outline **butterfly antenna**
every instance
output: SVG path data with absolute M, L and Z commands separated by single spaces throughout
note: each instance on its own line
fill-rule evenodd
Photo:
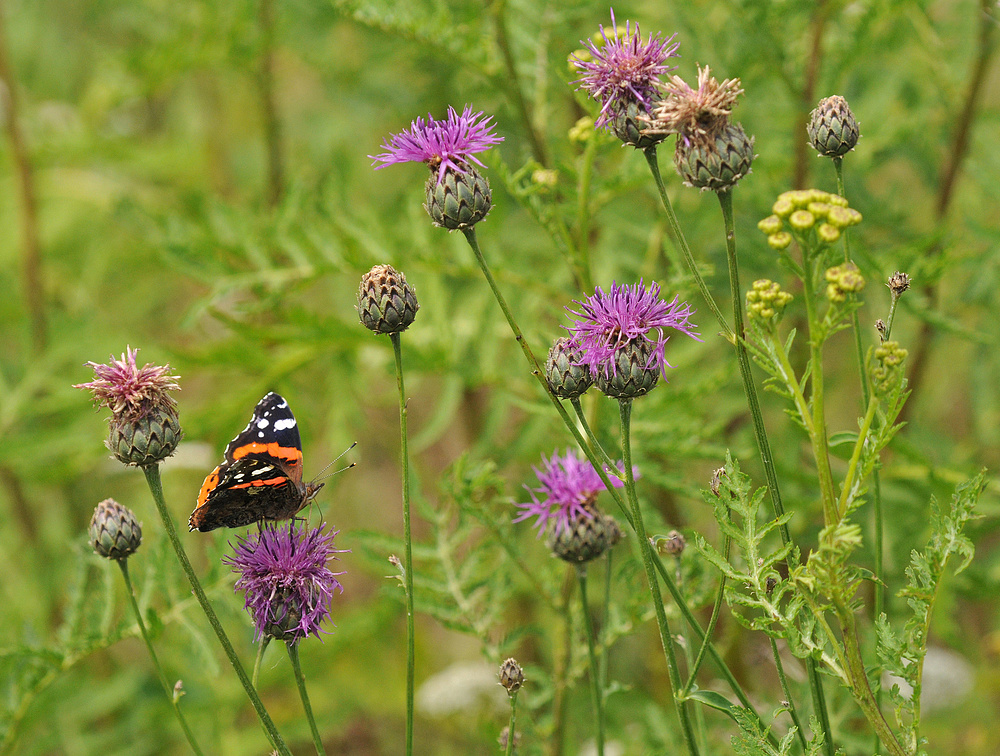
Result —
M 325 466 L 311 482 L 316 483 L 352 468 L 356 466 L 357 462 L 353 462 L 339 469 L 333 471 L 324 475 L 326 471 L 340 460 L 349 452 L 356 447 L 358 442 L 355 441 L 337 457 Z

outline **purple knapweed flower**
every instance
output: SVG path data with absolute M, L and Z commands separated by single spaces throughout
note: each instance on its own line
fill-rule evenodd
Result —
M 592 502 L 600 491 L 607 489 L 591 462 L 568 448 L 562 457 L 555 451 L 550 460 L 543 457 L 544 469 L 533 468 L 541 485 L 537 488 L 526 487 L 533 501 L 525 503 L 516 503 L 517 507 L 523 510 L 513 521 L 518 522 L 537 516 L 535 526 L 541 535 L 550 521 L 554 521 L 556 535 L 568 529 L 570 522 L 581 516 L 592 517 L 593 515 L 585 505 Z M 609 472 L 609 479 L 614 487 L 618 488 L 624 485 L 616 472 Z M 545 498 L 541 501 L 536 494 L 542 494 Z
M 580 311 L 567 309 L 577 320 L 566 328 L 583 353 L 580 364 L 588 367 L 594 375 L 612 376 L 617 372 L 615 354 L 640 338 L 654 345 L 645 369 L 649 369 L 655 364 L 662 374 L 670 366 L 665 358 L 664 347 L 669 337 L 664 334 L 664 329 L 675 329 L 701 342 L 690 319 L 695 311 L 685 302 L 679 302 L 678 296 L 668 303 L 660 299 L 660 287 L 654 281 L 647 290 L 641 281 L 631 286 L 613 283 L 608 293 L 597 287 L 594 294 L 583 301 L 573 301 L 580 306 Z
M 659 33 L 650 35 L 643 42 L 638 24 L 631 25 L 627 20 L 624 35 L 619 35 L 613 10 L 611 14 L 613 35 L 609 38 L 602 25 L 599 30 L 604 43 L 588 39 L 582 43 L 590 54 L 591 60 L 573 57 L 571 61 L 584 75 L 576 82 L 601 104 L 601 112 L 595 123 L 597 127 L 605 126 L 612 118 L 615 110 L 625 108 L 632 102 L 639 102 L 647 113 L 651 110 L 653 100 L 658 99 L 658 78 L 676 67 L 665 65 L 668 58 L 677 57 L 678 42 L 674 42 L 675 34 L 664 40 Z
M 484 168 L 485 166 L 475 157 L 475 153 L 482 152 L 504 140 L 491 132 L 495 127 L 491 116 L 483 118 L 483 111 L 473 113 L 470 105 L 466 105 L 461 115 L 449 105 L 447 118 L 443 120 L 434 120 L 429 113 L 427 119 L 419 117 L 412 122 L 409 128 L 385 140 L 382 146 L 385 151 L 377 155 L 369 155 L 376 169 L 403 162 L 425 162 L 432 170 L 437 169 L 439 184 L 448 169 L 463 173 L 467 170 L 469 160 Z
M 94 370 L 95 379 L 87 383 L 76 384 L 72 387 L 91 391 L 98 406 L 107 406 L 115 416 L 126 415 L 133 417 L 146 415 L 154 408 L 175 408 L 176 402 L 168 392 L 180 388 L 177 382 L 179 376 L 169 375 L 170 365 L 159 366 L 147 364 L 140 368 L 136 364 L 138 349 L 134 350 L 127 346 L 119 361 L 112 356 L 109 364 L 101 364 L 91 361 L 84 363 Z
M 322 528 L 308 529 L 293 522 L 285 526 L 264 526 L 260 531 L 237 539 L 233 555 L 222 558 L 239 576 L 234 586 L 235 590 L 244 592 L 246 609 L 252 616 L 255 626 L 255 640 L 266 635 L 294 643 L 309 635 L 319 636 L 321 623 L 329 617 L 334 591 L 342 592 L 343 588 L 336 577 L 344 572 L 335 573 L 329 569 L 328 562 L 334 554 L 346 551 L 333 548 L 333 540 L 338 531 L 323 533 Z

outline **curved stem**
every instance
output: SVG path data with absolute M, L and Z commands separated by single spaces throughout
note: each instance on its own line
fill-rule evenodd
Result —
M 682 734 L 688 753 L 695 756 L 699 753 L 695 740 L 686 704 L 681 697 L 682 687 L 679 669 L 652 557 L 652 547 L 647 536 L 636 492 L 632 464 L 630 434 L 632 399 L 619 399 L 623 461 L 626 475 L 625 488 L 632 512 L 634 525 L 638 539 L 638 547 L 641 554 L 652 599 L 661 641 L 666 660 L 677 713 L 681 726 Z
M 651 171 L 663 205 L 672 234 L 676 240 L 689 271 L 707 305 L 716 318 L 727 340 L 732 342 L 734 338 L 733 330 L 717 305 L 698 269 L 690 248 L 682 231 L 669 199 L 659 170 L 656 146 L 642 150 Z
M 685 695 L 689 693 L 694 685 L 696 677 L 711 643 L 711 639 L 719 617 L 724 598 L 727 576 L 723 573 L 720 577 L 720 583 L 708 625 L 704 633 L 698 653 L 690 667 L 688 680 L 683 691 Z M 727 534 L 724 540 L 724 557 L 728 563 L 730 557 L 732 537 Z
M 399 397 L 401 446 L 400 457 L 402 484 L 405 563 L 405 586 L 407 646 L 406 699 L 407 708 L 406 719 L 405 754 L 411 756 L 413 749 L 415 643 L 412 553 L 407 436 L 407 411 L 401 355 L 400 333 L 392 333 L 390 337 L 393 345 Z
M 587 639 L 590 670 L 591 690 L 597 728 L 596 739 L 596 750 L 598 756 L 604 756 L 604 736 L 603 696 L 601 688 L 601 682 L 596 654 L 595 632 L 587 598 L 587 574 L 585 565 L 577 565 L 576 569 L 580 591 L 581 607 Z
M 117 559 L 116 561 L 123 575 L 127 593 L 143 639 L 146 645 L 155 669 L 166 694 L 172 704 L 175 714 L 189 744 L 194 753 L 201 756 L 202 752 L 179 706 L 179 696 L 170 685 L 167 677 L 159 661 L 147 631 L 138 603 L 136 599 L 128 570 L 127 559 Z
M 300 662 L 297 642 L 292 641 L 285 643 L 300 696 L 310 728 L 315 748 L 318 756 L 325 756 L 325 750 L 315 720 L 310 703 Z
M 615 474 L 617 467 L 613 461 L 601 445 L 592 430 L 590 426 L 578 397 L 570 400 L 580 422 L 585 434 L 590 441 L 593 449 L 599 454 L 604 463 L 611 472 L 611 474 Z
M 180 541 L 164 499 L 158 466 L 152 465 L 142 468 L 162 522 L 171 544 L 198 602 L 209 621 L 226 655 L 234 669 L 272 744 L 284 756 L 292 756 L 249 678 L 203 589 Z

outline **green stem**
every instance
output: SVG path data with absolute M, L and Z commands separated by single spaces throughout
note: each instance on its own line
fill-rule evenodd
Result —
M 697 655 L 690 667 L 688 680 L 683 692 L 685 696 L 690 692 L 695 683 L 695 679 L 710 645 L 712 636 L 720 614 L 724 596 L 727 577 L 722 573 L 711 616 L 703 638 Z M 727 534 L 724 540 L 724 560 L 729 561 L 731 549 L 732 537 Z
M 272 744 L 282 756 L 292 756 L 249 678 L 203 589 L 180 541 L 164 499 L 158 466 L 154 465 L 142 468 L 159 514 L 171 544 L 199 604 L 206 615 L 225 653 L 236 673 Z
M 602 458 L 603 462 L 611 472 L 611 474 L 615 474 L 617 466 L 604 449 L 597 439 L 590 426 L 578 397 L 570 399 L 570 400 L 579 420 L 584 432 L 591 443 L 592 448 Z
M 315 748 L 318 756 L 325 756 L 326 753 L 315 720 L 310 703 L 300 662 L 298 650 L 298 641 L 287 641 L 286 646 L 296 682 L 310 728 Z
M 798 738 L 804 754 L 808 752 L 808 747 L 803 727 L 798 715 L 790 688 L 788 683 L 775 639 L 769 635 L 768 636 L 775 665 L 784 697 L 784 703 L 791 717 L 796 728 Z
M 850 459 L 848 469 L 843 482 L 841 494 L 837 507 L 838 522 L 846 516 L 847 507 L 852 497 L 851 493 L 854 486 L 860 460 L 866 440 L 880 402 L 877 397 L 870 401 L 867 413 L 864 418 Z
M 812 414 L 812 425 L 811 440 L 820 487 L 825 525 L 829 526 L 836 522 L 836 499 L 829 456 L 825 412 L 824 378 L 822 360 L 822 340 L 815 298 L 814 261 L 808 258 L 808 252 L 803 247 L 805 259 L 803 281 L 805 302 L 809 327 L 810 371 Z
M 407 646 L 406 699 L 407 704 L 405 754 L 411 756 L 413 751 L 415 644 L 412 553 L 409 482 L 407 427 L 407 412 L 401 354 L 400 333 L 392 333 L 390 337 L 393 345 L 399 397 L 401 446 L 400 457 L 402 484 L 405 563 L 405 586 Z
M 579 584 L 581 605 L 588 646 L 592 700 L 597 724 L 596 747 L 598 756 L 604 756 L 604 735 L 603 697 L 596 653 L 595 633 L 587 596 L 587 575 L 586 568 L 583 564 L 575 566 Z
M 643 153 L 649 166 L 659 193 L 668 221 L 672 233 L 677 242 L 688 269 L 694 280 L 707 305 L 716 318 L 727 340 L 734 341 L 734 333 L 728 322 L 716 303 L 698 269 L 690 248 L 682 231 L 669 199 L 659 170 L 656 146 L 644 149 Z
M 259 674 L 265 652 L 272 638 L 270 635 L 264 635 L 258 644 L 258 648 L 252 673 L 251 681 L 254 688 L 257 689 L 258 686 Z
M 597 152 L 598 139 L 595 132 L 587 142 L 581 158 L 582 163 L 577 190 L 577 220 L 576 265 L 578 269 L 578 279 L 579 288 L 585 292 L 591 292 L 594 287 L 591 272 L 589 239 L 590 235 L 590 206 L 593 166 Z
M 731 189 L 717 193 L 724 220 L 730 283 L 736 337 L 735 344 L 745 393 L 753 424 L 755 436 L 764 469 L 775 519 L 783 518 L 784 512 L 775 467 L 750 366 L 750 362 L 745 340 L 745 328 L 742 309 L 742 299 L 736 250 L 732 195 Z M 828 755 L 833 756 L 833 742 L 828 713 L 825 704 L 825 697 L 815 660 L 810 657 L 805 660 L 817 715 L 826 736 Z M 782 523 L 778 529 L 784 546 L 791 542 L 790 535 L 786 524 Z M 825 448 L 825 426 L 821 424 L 822 434 Z
M 853 611 L 847 606 L 838 607 L 837 614 L 841 627 L 846 656 L 845 670 L 853 689 L 854 697 L 882 743 L 893 756 L 907 756 L 906 751 L 899 742 L 891 728 L 884 718 L 869 684 L 865 666 L 860 650 Z
M 486 280 L 499 304 L 516 339 L 544 393 L 550 400 L 567 428 L 598 474 L 603 484 L 615 501 L 628 523 L 635 529 L 634 517 L 618 490 L 613 486 L 602 462 L 581 433 L 561 402 L 549 391 L 543 372 L 525 340 L 492 275 L 478 244 L 474 228 L 463 230 Z M 687 604 L 647 540 L 646 546 L 654 560 L 654 564 L 685 620 L 701 642 L 705 635 Z M 715 648 L 710 645 L 708 652 L 723 676 L 743 706 L 753 713 L 763 728 L 765 724 L 735 677 Z M 556 737 L 561 728 L 555 727 L 553 735 L 557 754 L 561 752 L 561 737 Z M 556 705 L 557 723 L 562 720 L 558 715 L 560 709 Z M 627 475 L 632 474 L 629 466 Z
M 609 549 L 605 554 L 605 578 L 601 628 L 607 628 L 610 616 L 610 607 L 612 572 L 612 563 L 613 549 Z M 602 692 L 607 689 L 608 683 L 608 664 L 609 648 L 605 643 L 605 636 L 602 631 L 601 645 L 603 650 L 599 661 L 600 667 L 599 679 Z
M 172 704 L 175 714 L 189 744 L 193 752 L 201 756 L 202 752 L 179 706 L 179 697 L 171 686 L 165 673 L 161 666 L 149 636 L 137 601 L 134 592 L 128 569 L 127 558 L 116 560 L 124 579 L 127 593 L 143 639 L 146 645 L 155 669 L 166 694 Z
M 508 728 L 507 746 L 505 752 L 506 756 L 512 756 L 514 747 L 516 718 L 516 706 L 518 691 L 510 693 L 511 711 Z
M 626 476 L 625 487 L 629 503 L 632 510 L 633 521 L 656 616 L 660 637 L 666 660 L 677 713 L 681 726 L 682 734 L 688 753 L 695 756 L 699 753 L 695 740 L 685 701 L 681 698 L 682 687 L 679 669 L 652 557 L 652 548 L 646 532 L 636 492 L 632 463 L 630 434 L 632 399 L 619 399 L 623 460 Z

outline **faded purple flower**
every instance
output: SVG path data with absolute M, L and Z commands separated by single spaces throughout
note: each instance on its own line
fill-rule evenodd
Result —
M 627 20 L 624 35 L 620 37 L 612 9 L 611 14 L 613 35 L 609 38 L 602 25 L 599 30 L 604 43 L 587 40 L 583 42 L 592 59 L 572 58 L 572 62 L 584 75 L 576 82 L 601 104 L 601 111 L 595 126 L 605 126 L 613 116 L 614 110 L 627 107 L 630 102 L 639 102 L 648 114 L 652 106 L 652 101 L 659 98 L 658 89 L 659 77 L 676 67 L 665 65 L 668 58 L 677 57 L 678 42 L 673 41 L 676 34 L 664 40 L 659 33 L 650 35 L 643 42 L 638 24 L 632 25 Z
M 471 106 L 466 105 L 461 115 L 449 105 L 447 119 L 435 120 L 428 114 L 427 120 L 419 117 L 411 123 L 411 127 L 385 140 L 382 146 L 385 151 L 377 155 L 369 155 L 376 169 L 403 162 L 425 162 L 432 170 L 437 169 L 439 184 L 448 169 L 462 173 L 468 170 L 469 160 L 485 168 L 474 154 L 482 152 L 503 141 L 503 137 L 491 133 L 495 126 L 491 116 L 483 118 L 484 112 L 472 113 Z
M 238 539 L 232 556 L 222 558 L 239 576 L 233 588 L 245 594 L 245 607 L 254 619 L 256 640 L 266 635 L 294 643 L 309 635 L 319 636 L 321 623 L 329 617 L 334 591 L 342 592 L 343 588 L 336 577 L 345 573 L 331 571 L 327 565 L 333 554 L 346 551 L 333 548 L 333 540 L 338 531 L 323 533 L 322 527 L 310 530 L 293 522 L 285 526 L 265 526 L 260 531 Z
M 177 402 L 166 392 L 180 388 L 176 381 L 180 376 L 169 375 L 170 365 L 159 366 L 147 364 L 141 368 L 137 367 L 136 360 L 138 349 L 127 348 L 119 361 L 112 356 L 108 365 L 91 362 L 84 363 L 95 371 L 95 380 L 88 383 L 76 384 L 72 387 L 91 391 L 98 406 L 106 406 L 117 416 L 134 419 L 143 417 L 153 410 L 173 409 Z
M 695 311 L 685 302 L 680 302 L 677 296 L 669 304 L 659 298 L 660 287 L 654 281 L 647 290 L 641 281 L 631 286 L 613 283 L 608 293 L 597 287 L 594 294 L 583 301 L 575 301 L 580 307 L 580 312 L 566 307 L 576 320 L 568 329 L 574 341 L 583 351 L 580 364 L 588 367 L 594 375 L 610 376 L 617 373 L 615 354 L 635 340 L 642 339 L 654 345 L 646 369 L 654 365 L 665 374 L 666 367 L 671 367 L 665 358 L 664 347 L 669 337 L 664 334 L 664 329 L 672 328 L 701 342 L 690 319 Z
M 684 145 L 699 144 L 712 144 L 719 133 L 728 125 L 732 111 L 743 91 L 740 79 L 726 79 L 721 83 L 711 76 L 710 67 L 698 68 L 698 88 L 694 89 L 678 76 L 674 75 L 662 86 L 663 92 L 652 114 L 649 133 L 676 134 Z
M 594 517 L 585 505 L 593 502 L 599 492 L 607 489 L 591 462 L 568 448 L 562 457 L 555 451 L 550 460 L 543 457 L 544 469 L 533 468 L 541 485 L 533 489 L 526 486 L 533 501 L 525 503 L 516 503 L 517 507 L 523 510 L 513 521 L 518 522 L 537 516 L 535 526 L 541 535 L 550 521 L 554 521 L 556 534 L 568 529 L 570 522 L 581 516 Z M 609 479 L 614 487 L 618 488 L 625 484 L 613 473 L 609 472 Z M 542 494 L 545 500 L 540 500 L 536 494 Z

